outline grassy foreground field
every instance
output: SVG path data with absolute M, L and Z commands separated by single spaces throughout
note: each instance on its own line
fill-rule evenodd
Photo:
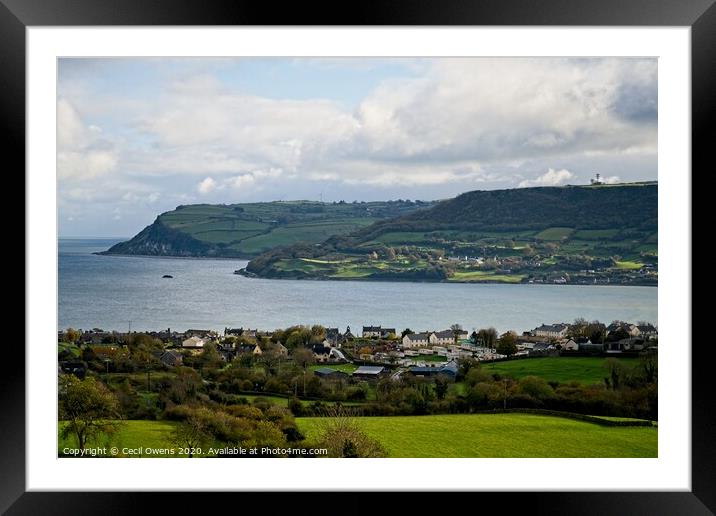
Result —
M 382 443 L 388 451 L 390 457 L 412 458 L 483 457 L 499 458 L 510 457 L 658 457 L 657 429 L 653 427 L 608 427 L 586 422 L 557 417 L 511 413 L 507 414 L 440 415 L 428 416 L 366 417 L 356 419 L 366 433 Z M 319 435 L 326 418 L 297 418 L 299 429 L 312 439 Z
M 603 383 L 603 379 L 608 375 L 606 367 L 607 359 L 602 357 L 542 357 L 507 361 L 484 364 L 483 366 L 487 371 L 519 379 L 525 376 L 538 376 L 548 381 L 557 381 L 563 383 L 575 381 L 585 384 Z M 631 367 L 636 364 L 636 360 L 631 358 L 615 358 L 619 363 L 626 367 Z
M 498 414 L 376 417 L 355 418 L 363 430 L 384 445 L 391 457 L 591 457 L 656 457 L 658 452 L 657 427 L 610 427 L 558 417 L 510 413 Z M 176 423 L 169 421 L 143 421 L 134 420 L 123 422 L 117 434 L 107 443 L 97 443 L 101 445 L 135 448 L 161 448 L 172 447 L 170 436 Z M 328 418 L 297 418 L 299 429 L 312 441 L 320 434 Z M 58 453 L 65 447 L 75 447 L 74 439 L 58 439 Z M 156 456 L 143 453 L 143 457 Z

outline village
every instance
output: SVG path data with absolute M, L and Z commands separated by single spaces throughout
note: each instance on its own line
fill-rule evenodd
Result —
M 643 352 L 657 353 L 658 330 L 652 323 L 615 321 L 610 324 L 578 320 L 571 324 L 565 323 L 543 324 L 520 334 L 511 331 L 500 334 L 493 328 L 474 330 L 471 334 L 456 323 L 448 329 L 414 332 L 407 328 L 399 332 L 395 327 L 363 326 L 359 335 L 354 335 L 349 325 L 343 332 L 336 327 L 296 326 L 285 330 L 267 331 L 245 328 L 226 328 L 222 331 L 207 329 L 192 329 L 182 332 L 170 330 L 124 333 L 96 328 L 86 331 L 70 329 L 58 332 L 58 343 L 74 342 L 83 352 L 79 357 L 58 355 L 60 373 L 70 373 L 83 377 L 87 368 L 87 361 L 102 361 L 109 372 L 110 366 L 129 357 L 128 341 L 137 335 L 145 335 L 156 343 L 147 360 L 167 368 L 179 367 L 210 349 L 215 351 L 219 359 L 227 364 L 244 359 L 274 359 L 290 361 L 297 359 L 297 353 L 302 353 L 301 361 L 319 365 L 312 372 L 321 379 L 355 379 L 360 381 L 387 378 L 398 380 L 403 375 L 426 378 L 439 377 L 454 381 L 461 361 L 492 362 L 540 357 L 573 356 L 634 356 Z

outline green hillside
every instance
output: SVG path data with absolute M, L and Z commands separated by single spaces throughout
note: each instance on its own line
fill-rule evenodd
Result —
M 349 233 L 336 234 L 319 246 L 298 244 L 286 249 L 273 249 L 252 260 L 245 272 L 262 277 L 286 278 L 535 283 L 617 284 L 656 285 L 658 276 L 658 228 L 657 209 L 658 187 L 656 183 L 634 183 L 616 185 L 548 187 L 469 192 L 437 204 L 431 208 L 376 222 Z
M 384 219 L 399 217 L 422 208 L 430 207 L 434 203 L 403 201 L 344 203 L 324 203 L 308 201 L 279 201 L 271 202 L 224 205 L 193 205 L 179 206 L 175 210 L 161 214 L 157 219 L 129 241 L 118 243 L 103 254 L 119 254 L 169 256 L 226 257 L 251 257 L 268 250 L 297 243 L 320 243 L 332 236 L 350 233 Z

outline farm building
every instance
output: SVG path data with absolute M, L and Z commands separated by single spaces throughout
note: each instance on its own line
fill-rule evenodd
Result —
M 317 377 L 327 379 L 336 379 L 347 378 L 348 374 L 342 371 L 331 368 L 323 367 L 325 368 L 319 368 L 314 371 L 314 373 Z
M 352 373 L 354 377 L 360 378 L 371 379 L 376 379 L 380 377 L 380 375 L 384 373 L 385 368 L 381 366 L 361 366 Z

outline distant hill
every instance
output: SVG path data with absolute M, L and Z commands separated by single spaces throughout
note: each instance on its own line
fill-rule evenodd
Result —
M 431 206 L 435 203 L 418 201 L 399 201 L 348 203 L 344 202 L 324 203 L 309 201 L 277 201 L 272 202 L 219 205 L 204 204 L 179 206 L 175 210 L 159 215 L 156 220 L 131 239 L 117 244 L 101 254 L 169 256 L 250 258 L 273 248 L 298 243 L 319 243 L 334 235 L 349 233 L 383 219 L 399 217 Z
M 269 251 L 251 260 L 246 273 L 263 277 L 326 279 L 372 279 L 440 281 L 491 282 L 655 284 L 657 276 L 658 186 L 656 182 L 610 185 L 544 187 L 468 192 L 427 209 L 380 221 L 349 233 L 334 235 L 320 245 L 297 245 Z
M 552 227 L 569 227 L 575 229 L 631 229 L 639 231 L 656 231 L 658 226 L 657 213 L 658 188 L 656 183 L 636 183 L 620 185 L 544 187 L 469 192 L 439 203 L 433 208 L 394 219 L 378 222 L 351 235 L 356 241 L 366 241 L 386 233 L 396 231 L 430 231 L 450 229 L 491 231 L 495 232 L 540 230 Z

